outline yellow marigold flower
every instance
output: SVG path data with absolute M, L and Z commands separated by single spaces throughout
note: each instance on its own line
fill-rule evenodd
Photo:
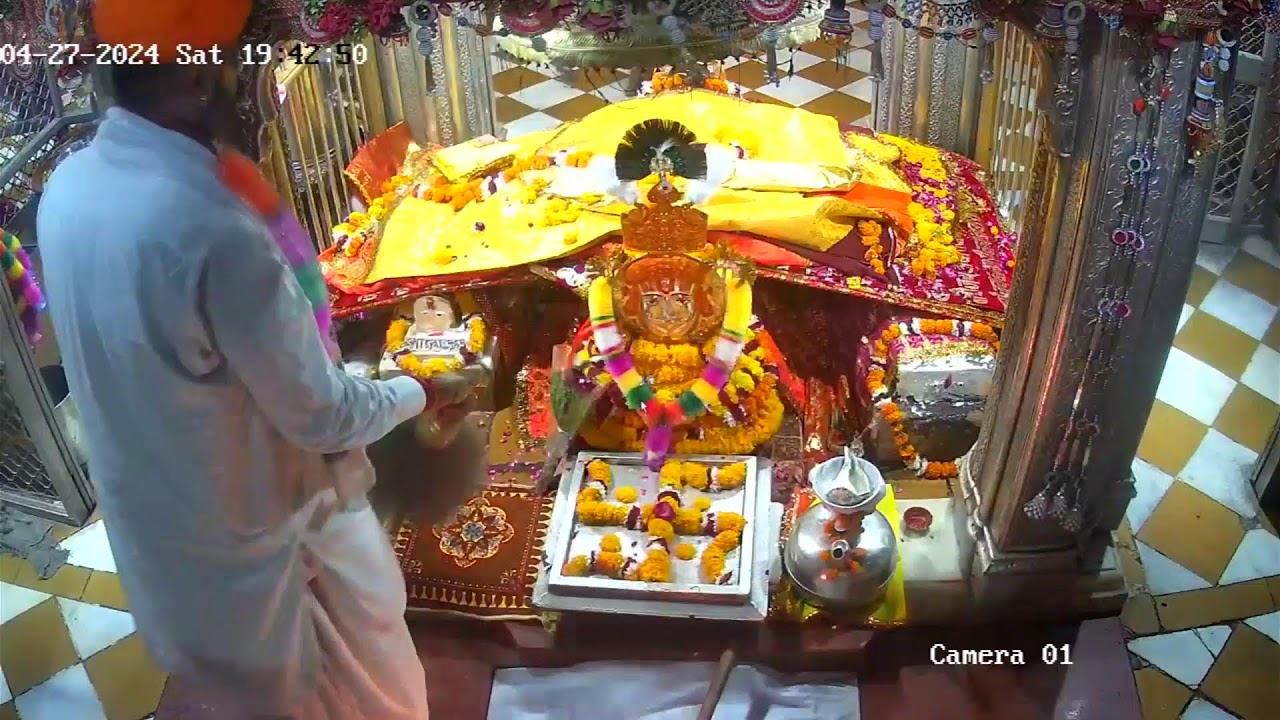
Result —
M 635 502 L 638 498 L 638 492 L 635 487 L 627 486 L 621 486 L 615 492 L 615 496 L 618 501 L 629 504 Z
M 578 495 L 578 502 L 593 502 L 603 500 L 600 491 L 597 487 L 586 487 L 581 490 Z
M 686 543 L 680 543 L 675 548 L 675 554 L 677 558 L 686 561 L 691 560 L 696 556 L 697 550 L 692 544 Z
M 600 546 L 600 550 L 606 552 L 621 552 L 621 541 L 617 535 L 611 533 L 601 538 Z
M 702 464 L 689 462 L 683 465 L 682 472 L 682 479 L 684 484 L 695 489 L 704 489 L 708 486 L 709 478 L 710 468 Z
M 711 502 L 704 497 L 700 497 L 695 502 L 695 508 L 678 508 L 671 523 L 676 534 L 683 536 L 701 535 L 703 526 L 702 510 L 706 508 L 697 508 L 698 501 L 705 502 L 708 508 Z
M 739 487 L 745 483 L 746 475 L 746 467 L 745 463 L 735 463 L 722 467 L 717 471 L 716 482 L 723 489 L 731 489 Z
M 705 583 L 714 583 L 718 581 L 724 570 L 725 564 L 725 554 L 723 550 L 712 544 L 703 550 L 700 565 L 700 579 Z
M 648 523 L 648 532 L 651 536 L 663 539 L 669 541 L 674 538 L 675 534 L 674 529 L 671 523 L 665 520 L 658 518 L 651 518 Z
M 727 553 L 729 551 L 738 547 L 741 540 L 740 534 L 736 531 L 726 530 L 718 534 L 712 541 L 712 545 L 719 548 Z
M 606 485 L 610 484 L 611 476 L 611 470 L 608 464 L 601 460 L 592 460 L 587 466 L 586 470 L 588 475 L 591 479 L 605 483 Z
M 348 221 L 349 223 L 358 227 L 365 225 L 368 221 L 368 215 L 365 213 L 357 211 L 350 214 Z
M 730 531 L 741 533 L 745 525 L 745 518 L 740 514 L 729 512 L 720 512 L 716 514 L 717 525 L 721 530 L 721 532 Z
M 572 557 L 568 560 L 562 570 L 562 574 L 567 576 L 576 577 L 586 576 L 590 569 L 590 560 L 588 556 L 582 555 Z
M 659 481 L 661 486 L 679 489 L 683 486 L 683 469 L 681 461 L 669 460 L 662 467 L 660 471 Z
M 659 549 L 651 549 L 646 557 L 636 569 L 635 578 L 643 582 L 669 582 L 671 573 L 670 564 L 670 558 L 667 553 Z
M 603 551 L 596 554 L 593 570 L 598 574 L 617 579 L 621 577 L 622 569 L 625 564 L 626 558 L 620 552 L 611 552 Z
M 693 507 L 699 511 L 707 511 L 711 506 L 711 499 L 704 497 L 699 497 L 694 500 Z

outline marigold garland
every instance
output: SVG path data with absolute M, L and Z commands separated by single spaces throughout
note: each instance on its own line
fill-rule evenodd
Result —
M 939 270 L 962 261 L 963 257 L 956 245 L 952 228 L 956 218 L 955 197 L 958 181 L 946 171 L 941 154 L 937 149 L 891 135 L 878 135 L 879 139 L 898 148 L 901 153 L 900 166 L 912 190 L 913 200 L 909 203 L 907 211 L 914 224 L 917 243 L 901 256 L 914 275 L 926 279 L 935 279 Z
M 746 477 L 746 463 L 737 463 L 715 466 L 690 461 L 668 460 L 660 469 L 660 491 L 656 503 L 642 505 L 614 503 L 602 500 L 613 477 L 607 461 L 597 459 L 588 463 L 584 485 L 579 491 L 575 511 L 578 524 L 590 526 L 621 526 L 633 530 L 644 530 L 648 536 L 642 558 L 621 556 L 623 541 L 615 532 L 602 536 L 598 552 L 571 557 L 561 569 L 565 576 L 601 575 L 606 577 L 644 582 L 671 582 L 672 556 L 687 562 L 697 557 L 697 548 L 688 542 L 675 543 L 679 536 L 701 536 L 713 538 L 702 553 L 698 572 L 705 582 L 721 583 L 728 579 L 724 570 L 726 555 L 740 546 L 747 521 L 740 513 L 710 511 L 711 501 L 704 495 L 698 496 L 690 506 L 685 506 L 679 492 L 688 487 L 711 493 L 724 492 L 741 486 Z M 616 491 L 631 490 L 635 488 L 621 487 Z
M 750 284 L 726 272 L 726 308 L 720 331 L 715 339 L 712 352 L 706 355 L 700 377 L 673 400 L 659 398 L 650 380 L 637 372 L 634 359 L 614 317 L 612 287 L 609 278 L 602 276 L 592 281 L 588 291 L 588 304 L 592 335 L 596 346 L 604 356 L 606 371 L 621 390 L 629 409 L 642 412 L 647 430 L 644 440 L 645 463 L 657 468 L 671 451 L 674 430 L 708 413 L 718 401 L 741 357 L 751 320 L 752 292 Z
M 413 321 L 403 318 L 398 318 L 392 321 L 388 328 L 386 336 L 386 349 L 402 372 L 420 379 L 424 379 L 440 374 L 459 371 L 483 353 L 487 342 L 487 333 L 483 319 L 476 315 L 467 320 L 468 338 L 462 351 L 453 357 L 420 359 L 415 354 L 404 347 L 408 332 L 413 326 Z
M 386 220 L 403 199 L 409 195 L 411 188 L 411 179 L 402 175 L 397 175 L 382 183 L 382 195 L 373 200 L 366 211 L 356 211 L 351 213 L 346 220 L 333 228 L 332 237 L 345 256 L 352 257 L 356 256 L 365 243 L 380 236 Z
M 717 401 L 706 414 L 675 433 L 674 450 L 681 454 L 741 454 L 748 453 L 777 433 L 785 411 L 777 391 L 778 380 L 767 351 L 756 339 L 754 331 L 748 330 L 744 350 Z M 711 340 L 700 350 L 694 345 L 666 345 L 636 338 L 631 344 L 636 369 L 642 376 L 654 379 L 658 401 L 675 402 L 701 377 L 704 356 L 714 352 L 715 340 Z M 587 423 L 579 431 L 584 440 L 595 448 L 636 452 L 643 450 L 646 425 L 639 414 L 620 407 L 600 421 Z M 584 347 L 577 355 L 578 364 L 601 385 L 612 383 L 611 375 L 589 364 L 594 354 L 592 347 Z
M 864 254 L 864 258 L 871 268 L 877 273 L 883 275 L 886 269 L 884 262 L 884 249 L 882 244 L 883 228 L 878 222 L 870 220 L 864 220 L 857 223 L 857 227 L 861 240 L 862 245 L 867 248 Z
M 905 466 L 921 477 L 932 479 L 948 479 L 958 476 L 958 465 L 954 462 L 930 461 L 920 454 L 911 442 L 904 423 L 904 415 L 899 406 L 891 399 L 888 384 L 888 368 L 891 346 L 904 335 L 968 337 L 991 344 L 994 352 L 999 346 L 994 328 L 988 324 L 944 319 L 937 320 L 917 318 L 907 322 L 898 322 L 889 324 L 872 343 L 871 364 L 866 377 L 866 386 L 874 407 L 890 428 L 897 451 Z

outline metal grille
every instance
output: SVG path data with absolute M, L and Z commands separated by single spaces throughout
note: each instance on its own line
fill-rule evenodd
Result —
M 1263 55 L 1266 33 L 1264 18 L 1259 14 L 1246 20 L 1240 29 L 1240 39 L 1238 45 L 1238 52 L 1256 55 Z
M 0 169 L 9 166 L 24 148 L 42 131 L 56 120 L 57 107 L 44 65 L 33 66 L 0 66 Z M 32 194 L 31 177 L 23 168 L 6 180 L 0 188 L 0 226 L 9 223 Z M 54 146 L 51 141 L 38 154 L 44 154 Z M 23 163 L 28 169 L 31 163 Z
M 1240 184 L 1240 175 L 1245 153 L 1248 146 L 1250 125 L 1258 88 L 1238 82 L 1234 87 L 1225 109 L 1225 126 L 1222 132 L 1222 143 L 1215 171 L 1214 184 L 1209 206 L 1209 215 L 1229 216 L 1234 197 Z
M 332 228 L 344 220 L 349 212 L 349 194 L 343 171 L 361 146 L 384 128 L 375 126 L 370 120 L 365 94 L 381 92 L 378 87 L 366 87 L 356 66 L 336 63 L 332 50 L 321 50 L 318 64 L 298 65 L 281 69 L 278 90 L 281 101 L 280 113 L 270 130 L 273 137 L 271 162 L 281 186 L 289 188 L 298 216 L 320 249 L 330 245 Z
M 1004 23 L 996 47 L 994 89 L 995 104 L 988 113 L 985 108 L 979 135 L 990 138 L 980 150 L 978 160 L 989 168 L 992 193 L 1012 232 L 1021 232 L 1032 179 L 1031 170 L 1039 136 L 1044 130 L 1043 122 L 1036 110 L 1036 96 L 1042 80 L 1041 62 L 1028 35 L 1013 23 Z
M 59 501 L 59 496 L 50 479 L 49 474 L 33 445 L 30 434 L 24 422 L 16 403 L 10 393 L 5 368 L 0 364 L 0 488 L 53 501 Z
M 1280 174 L 1280 61 L 1277 61 L 1270 74 L 1270 106 L 1258 110 L 1269 115 L 1268 121 L 1262 127 L 1262 138 L 1258 148 L 1259 155 L 1252 176 L 1251 192 L 1246 202 L 1245 217 L 1254 218 L 1264 215 L 1268 200 L 1272 195 L 1273 186 Z

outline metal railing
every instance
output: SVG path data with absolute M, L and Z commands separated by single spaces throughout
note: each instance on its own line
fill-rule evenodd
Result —
M 36 362 L 7 287 L 0 295 L 0 502 L 56 520 L 78 525 L 87 519 L 94 506 L 94 494 L 83 469 L 73 455 Z M 92 103 L 82 112 L 64 106 L 67 88 L 50 68 L 42 64 L 28 67 L 0 66 L 0 226 L 21 232 L 16 224 L 31 225 L 41 180 L 59 153 L 60 144 L 76 126 L 97 117 Z
M 979 118 L 975 159 L 989 171 L 989 185 L 993 198 L 1005 216 L 1009 229 L 1016 233 L 1023 229 L 1032 174 L 1033 160 L 1042 133 L 1046 131 L 1045 122 L 1037 107 L 1037 99 L 1046 76 L 1041 57 L 1037 51 L 1033 40 L 1020 26 L 1003 22 L 994 52 L 994 78 L 986 86 Z
M 347 165 L 366 142 L 387 128 L 377 64 L 342 64 L 332 49 L 318 50 L 314 64 L 283 64 L 274 69 L 276 96 L 280 103 L 278 116 L 267 128 L 270 144 L 267 166 L 277 185 L 292 202 L 294 210 L 320 250 L 330 245 L 332 227 L 343 221 L 351 210 L 350 193 L 344 174 Z M 376 57 L 373 40 L 365 40 L 363 44 L 369 57 Z
M 1274 220 L 1276 183 L 1280 181 L 1280 34 L 1267 31 L 1261 18 L 1246 22 L 1239 35 L 1237 67 L 1230 94 L 1223 108 L 1225 124 L 1221 131 L 1221 144 L 1203 237 L 1207 243 L 1237 242 L 1247 234 L 1257 232 Z

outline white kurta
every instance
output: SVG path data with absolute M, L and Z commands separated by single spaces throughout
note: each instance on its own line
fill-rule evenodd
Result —
M 227 720 L 258 712 L 308 720 L 422 720 L 426 715 L 424 679 L 404 622 L 405 588 L 387 539 L 366 503 L 342 507 L 324 455 L 362 448 L 423 410 L 426 397 L 411 378 L 377 382 L 347 376 L 330 363 L 306 299 L 263 224 L 219 183 L 213 155 L 201 145 L 122 110 L 111 109 L 90 146 L 62 163 L 49 182 L 39 207 L 38 234 L 48 301 L 69 383 L 81 413 L 90 469 L 118 569 L 140 632 L 161 668 L 229 692 L 223 698 L 246 707 L 215 712 Z

